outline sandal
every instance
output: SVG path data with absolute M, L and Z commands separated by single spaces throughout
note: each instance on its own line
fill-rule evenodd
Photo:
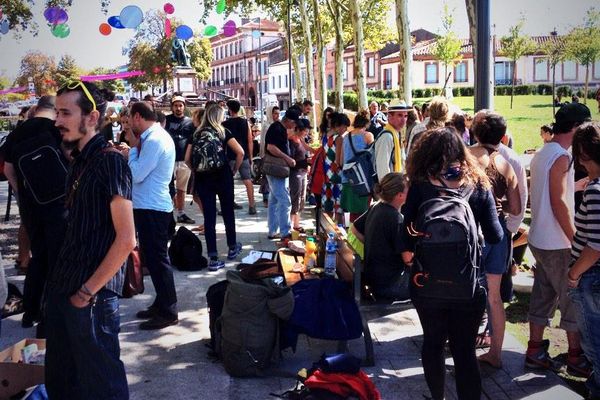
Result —
M 305 232 L 304 228 L 300 227 L 295 227 L 292 229 L 300 233 L 305 233 Z
M 482 332 L 484 333 L 481 333 L 476 336 L 475 347 L 479 349 L 488 348 L 491 346 L 491 338 L 487 332 Z

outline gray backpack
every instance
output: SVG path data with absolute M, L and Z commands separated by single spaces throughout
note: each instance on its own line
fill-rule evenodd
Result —
M 481 250 L 476 222 L 468 200 L 473 191 L 471 187 L 462 192 L 451 189 L 444 189 L 438 196 L 423 202 L 418 211 L 415 224 L 408 228 L 410 233 L 417 238 L 412 281 L 413 289 L 419 297 L 446 300 L 469 300 L 473 298 L 478 282 L 478 274 L 481 257 Z
M 279 357 L 279 319 L 288 319 L 293 311 L 294 303 L 293 293 L 283 282 L 283 277 L 279 276 L 254 280 L 249 282 L 243 280 L 239 271 L 227 271 L 228 286 L 225 295 L 223 310 L 221 315 L 217 321 L 218 345 L 217 353 L 220 353 L 225 369 L 231 376 L 238 377 L 261 376 L 263 370 L 269 366 L 272 361 L 277 361 Z

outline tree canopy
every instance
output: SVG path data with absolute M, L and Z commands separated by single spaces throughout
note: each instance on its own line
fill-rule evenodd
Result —
M 46 55 L 38 51 L 30 51 L 23 57 L 21 61 L 19 74 L 16 81 L 19 86 L 27 86 L 29 82 L 30 77 L 35 86 L 36 95 L 40 96 L 46 93 L 55 86 L 54 81 L 56 66 L 54 58 Z

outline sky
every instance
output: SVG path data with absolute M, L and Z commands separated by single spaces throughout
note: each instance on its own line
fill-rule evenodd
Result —
M 68 9 L 71 32 L 68 38 L 60 39 L 52 36 L 43 16 L 45 0 L 36 0 L 33 10 L 34 18 L 40 26 L 39 34 L 36 38 L 27 32 L 23 33 L 20 40 L 16 40 L 10 31 L 7 35 L 0 35 L 0 74 L 13 79 L 18 75 L 20 60 L 28 50 L 38 50 L 55 57 L 57 62 L 64 53 L 74 57 L 80 67 L 87 69 L 98 67 L 115 67 L 127 63 L 127 57 L 122 55 L 122 48 L 133 35 L 135 31 L 130 29 L 119 30 L 113 29 L 110 36 L 101 36 L 97 27 L 108 18 L 100 10 L 100 0 L 73 0 L 73 5 Z M 493 31 L 499 36 L 506 34 L 510 26 L 516 24 L 521 17 L 525 18 L 524 31 L 531 35 L 544 35 L 556 28 L 559 34 L 564 34 L 571 28 L 582 22 L 588 9 L 598 5 L 598 0 L 490 0 L 492 4 L 492 22 L 495 26 Z M 468 23 L 464 0 L 409 0 L 409 18 L 411 30 L 422 28 L 438 33 L 441 28 L 441 16 L 444 3 L 447 3 L 455 18 L 454 29 L 460 37 L 468 37 Z M 144 11 L 151 9 L 161 9 L 167 1 L 173 4 L 175 8 L 174 17 L 182 20 L 194 30 L 201 30 L 206 25 L 198 22 L 203 10 L 199 0 L 112 0 L 107 16 L 118 15 L 124 6 L 132 4 L 137 5 Z M 220 28 L 229 17 L 238 23 L 241 16 L 232 15 L 226 18 L 213 12 L 207 22 Z M 394 20 L 390 17 L 390 24 L 394 24 Z

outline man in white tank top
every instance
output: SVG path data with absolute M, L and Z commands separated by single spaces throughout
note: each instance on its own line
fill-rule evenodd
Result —
M 529 316 L 530 326 L 530 338 L 526 355 L 525 366 L 532 368 L 555 369 L 559 367 L 548 355 L 549 340 L 543 340 L 544 330 L 552 318 L 558 304 L 561 311 L 560 327 L 567 332 L 569 351 L 567 362 L 568 371 L 574 375 L 584 376 L 590 372 L 590 367 L 581 350 L 580 338 L 576 321 L 576 309 L 567 295 L 567 281 L 566 276 L 571 259 L 570 253 L 571 243 L 575 231 L 574 222 L 574 173 L 569 150 L 576 127 L 592 118 L 589 110 L 584 104 L 572 103 L 563 106 L 557 111 L 553 128 L 554 137 L 551 142 L 546 143 L 542 149 L 536 153 L 531 163 L 531 225 L 529 235 L 529 244 L 536 261 L 535 277 L 530 302 Z

